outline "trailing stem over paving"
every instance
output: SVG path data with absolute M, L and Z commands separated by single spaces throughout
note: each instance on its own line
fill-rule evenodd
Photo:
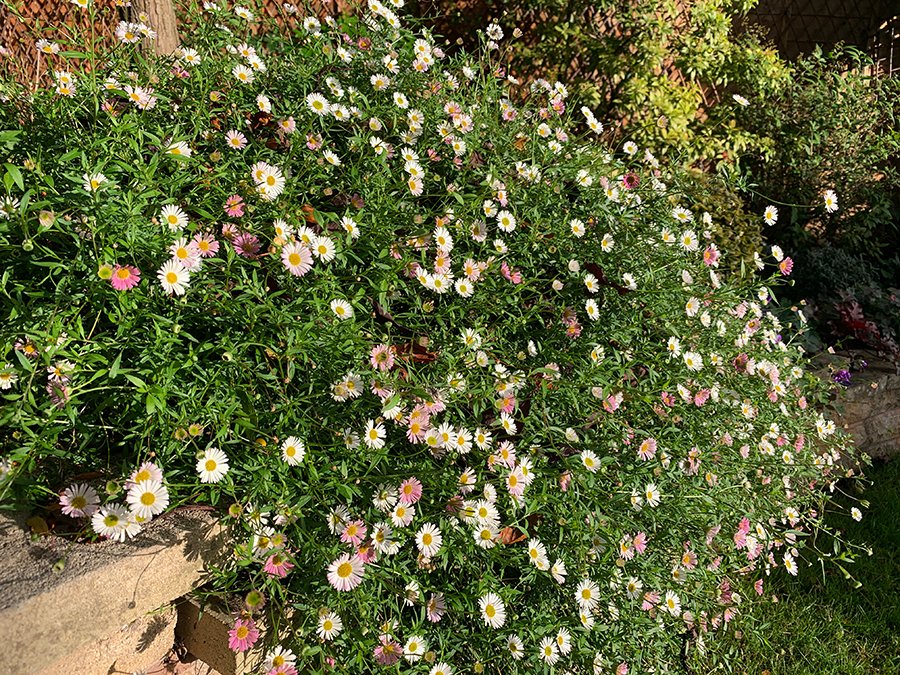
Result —
M 0 106 L 0 138 L 7 150 L 0 210 L 3 300 L 0 441 L 3 503 L 41 510 L 59 532 L 121 540 L 140 536 L 145 522 L 181 504 L 216 506 L 237 542 L 230 562 L 210 570 L 209 591 L 230 599 L 235 621 L 228 644 L 238 652 L 265 645 L 260 672 L 373 672 L 390 665 L 418 673 L 565 671 L 612 673 L 678 670 L 685 653 L 717 639 L 756 612 L 770 575 L 791 574 L 823 555 L 840 565 L 854 556 L 824 525 L 833 490 L 857 455 L 819 410 L 829 388 L 810 374 L 796 341 L 803 330 L 803 312 L 778 305 L 778 288 L 794 264 L 777 248 L 730 275 L 710 234 L 714 218 L 693 202 L 694 178 L 660 169 L 653 155 L 631 142 L 616 151 L 601 141 L 603 123 L 589 108 L 570 109 L 566 84 L 539 80 L 523 89 L 494 59 L 504 31 L 488 25 L 479 50 L 448 58 L 428 32 L 411 32 L 389 6 L 372 0 L 366 13 L 339 24 L 289 12 L 283 32 L 259 31 L 251 9 L 208 6 L 184 24 L 181 47 L 173 57 L 151 57 L 141 47 L 149 27 L 125 23 L 114 48 L 88 72 L 67 71 L 64 49 L 54 57 L 53 84 Z M 838 207 L 831 190 L 817 207 L 827 215 Z

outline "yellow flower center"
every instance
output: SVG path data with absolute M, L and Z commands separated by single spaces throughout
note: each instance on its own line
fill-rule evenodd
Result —
M 348 562 L 342 562 L 337 569 L 337 573 L 340 578 L 347 578 L 351 575 L 353 570 L 352 565 Z
M 141 495 L 140 501 L 143 505 L 148 506 L 153 505 L 156 501 L 156 497 L 154 493 L 150 492 L 146 492 Z

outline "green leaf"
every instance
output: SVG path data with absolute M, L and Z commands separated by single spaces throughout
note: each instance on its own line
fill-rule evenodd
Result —
M 123 354 L 121 351 L 118 356 L 115 360 L 110 368 L 109 373 L 109 379 L 114 379 L 118 374 L 122 359 Z
M 127 373 L 123 373 L 124 377 L 129 380 L 133 384 L 138 387 L 138 390 L 142 392 L 147 389 L 147 385 L 144 381 L 137 377 L 133 375 Z

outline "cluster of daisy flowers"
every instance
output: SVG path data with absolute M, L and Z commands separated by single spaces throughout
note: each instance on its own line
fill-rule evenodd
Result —
M 500 65 L 449 59 L 431 39 L 401 30 L 394 4 L 371 0 L 361 35 L 345 35 L 333 20 L 301 19 L 296 40 L 322 77 L 292 77 L 305 70 L 221 31 L 222 54 L 185 45 L 178 50 L 168 83 L 126 72 L 106 80 L 104 112 L 164 126 L 158 150 L 165 170 L 201 189 L 152 201 L 151 260 L 162 293 L 185 298 L 170 310 L 192 307 L 191 283 L 201 272 L 212 290 L 200 315 L 219 311 L 238 274 L 261 272 L 255 303 L 280 331 L 265 351 L 271 359 L 296 322 L 308 322 L 316 336 L 301 376 L 272 375 L 260 362 L 243 362 L 230 388 L 264 388 L 299 411 L 288 436 L 270 448 L 208 447 L 186 461 L 180 454 L 142 465 L 127 480 L 124 499 L 104 502 L 90 485 L 72 484 L 59 499 L 64 514 L 90 522 L 96 534 L 124 542 L 171 501 L 159 465 L 165 465 L 173 489 L 184 482 L 237 501 L 228 512 L 240 534 L 229 573 L 247 597 L 228 636 L 229 648 L 242 653 L 267 642 L 262 668 L 269 675 L 293 675 L 302 667 L 393 666 L 402 661 L 432 675 L 449 675 L 494 663 L 624 674 L 639 648 L 661 665 L 674 663 L 661 635 L 709 635 L 735 621 L 777 567 L 794 575 L 803 559 L 802 539 L 816 521 L 808 486 L 830 484 L 842 473 L 834 423 L 807 411 L 802 361 L 766 284 L 753 283 L 754 297 L 735 291 L 719 268 L 723 254 L 711 239 L 712 218 L 669 189 L 654 157 L 629 141 L 614 153 L 596 147 L 604 126 L 587 107 L 572 119 L 566 86 L 541 80 L 513 98 Z M 164 118 L 193 103 L 167 90 L 207 79 L 202 97 L 217 105 L 216 126 L 191 137 Z M 259 617 L 299 597 L 303 635 L 264 635 Z M 128 184 L 109 163 L 83 173 L 81 187 L 93 204 Z M 103 263 L 100 276 L 120 292 L 141 286 L 138 266 Z M 275 404 L 255 409 L 261 435 L 286 426 Z M 775 246 L 756 263 L 787 277 L 794 263 Z M 216 22 L 254 20 L 249 9 L 206 5 Z M 208 196 L 207 159 L 226 165 L 221 196 Z M 75 366 L 59 358 L 53 375 L 61 406 Z M 10 364 L 0 371 L 0 387 L 10 391 L 24 380 Z M 499 25 L 487 29 L 488 52 L 504 38 Z M 230 221 L 217 227 L 206 214 L 222 208 Z M 364 275 L 380 295 L 361 298 Z M 258 369 L 268 381 L 239 379 Z M 826 210 L 836 207 L 836 195 L 824 194 Z M 133 254 L 117 243 L 117 260 Z
M 101 506 L 98 492 L 87 483 L 78 483 L 71 485 L 62 492 L 59 499 L 59 504 L 64 515 L 78 519 L 85 518 L 90 520 L 91 526 L 96 534 L 114 541 L 123 542 L 136 536 L 144 525 L 168 508 L 170 499 L 161 469 L 152 462 L 146 462 L 133 472 L 125 484 L 125 503 L 109 500 Z
M 169 245 L 168 252 L 172 257 L 158 269 L 157 276 L 160 285 L 166 294 L 180 296 L 184 295 L 190 284 L 191 274 L 199 271 L 205 259 L 216 256 L 220 245 L 212 233 L 199 231 L 190 239 L 181 235 L 189 221 L 187 214 L 177 205 L 167 205 L 162 208 L 159 219 L 169 231 L 178 237 Z M 240 241 L 233 241 L 236 249 L 241 245 Z M 235 240 L 243 235 L 234 234 Z

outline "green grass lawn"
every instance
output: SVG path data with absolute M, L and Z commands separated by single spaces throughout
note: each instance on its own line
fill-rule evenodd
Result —
M 802 568 L 797 579 L 773 581 L 767 588 L 767 594 L 776 593 L 781 601 L 758 616 L 756 628 L 741 640 L 730 637 L 711 642 L 707 658 L 695 658 L 692 671 L 696 675 L 715 672 L 755 675 L 884 675 L 900 673 L 900 459 L 873 467 L 866 474 L 873 481 L 863 495 L 871 504 L 859 524 L 846 517 L 832 517 L 831 524 L 844 532 L 846 540 L 869 544 L 872 556 L 863 555 L 849 570 L 863 586 L 857 589 L 835 568 L 825 570 L 824 576 L 821 568 Z

